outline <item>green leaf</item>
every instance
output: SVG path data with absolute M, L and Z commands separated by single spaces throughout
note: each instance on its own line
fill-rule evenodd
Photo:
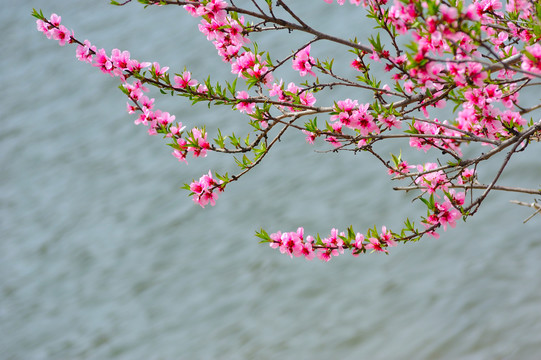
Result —
M 262 227 L 258 233 L 257 230 L 255 236 L 263 240 L 259 243 L 266 242 L 271 242 L 272 240 L 266 231 L 265 231 Z
M 231 134 L 233 135 L 228 136 L 232 145 L 235 147 L 240 147 L 240 139 L 236 137 L 234 133 Z
M 218 148 L 224 148 L 225 146 L 225 139 L 222 134 L 220 129 L 218 129 L 218 135 L 216 139 L 214 139 L 215 143 L 220 147 Z
M 305 124 L 305 129 L 310 132 L 315 133 L 318 131 L 317 121 L 317 117 L 314 117 L 316 118 L 310 120 L 306 123 Z
M 236 86 L 238 77 L 231 84 L 227 82 L 226 82 L 228 90 L 229 90 L 230 94 L 234 97 L 236 96 Z
M 39 12 L 34 8 L 33 7 L 32 16 L 42 21 L 46 19 L 42 12 L 41 8 L 39 11 Z
M 355 234 L 352 226 L 349 226 L 347 230 L 348 232 L 348 237 L 351 241 L 351 239 L 355 239 L 356 235 Z

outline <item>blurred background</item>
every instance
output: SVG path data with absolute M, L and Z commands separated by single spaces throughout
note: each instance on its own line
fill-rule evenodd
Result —
M 197 30 L 197 21 L 179 7 L 144 8 L 136 3 L 121 8 L 108 5 L 108 1 L 60 0 L 46 3 L 34 1 L 4 3 L 0 16 L 1 121 L 0 142 L 0 348 L 1 359 L 440 359 L 541 359 L 541 216 L 522 224 L 532 211 L 508 203 L 512 199 L 532 202 L 532 197 L 493 193 L 476 216 L 443 234 L 439 240 L 429 238 L 393 249 L 390 255 L 341 256 L 328 263 L 292 259 L 257 242 L 256 229 L 292 231 L 302 224 L 308 233 L 328 234 L 332 226 L 343 230 L 352 223 L 359 232 L 375 225 L 399 226 L 407 215 L 421 214 L 422 207 L 405 194 L 390 191 L 393 184 L 374 160 L 365 154 L 322 154 L 304 142 L 304 134 L 289 134 L 262 165 L 221 194 L 215 207 L 194 205 L 181 186 L 211 170 L 235 172 L 233 159 L 210 154 L 207 158 L 190 160 L 189 167 L 177 162 L 161 138 L 147 136 L 145 128 L 133 125 L 134 116 L 125 112 L 126 97 L 117 89 L 118 81 L 75 59 L 75 46 L 60 47 L 37 31 L 31 7 L 41 8 L 46 16 L 56 12 L 80 40 L 88 39 L 99 48 L 128 50 L 139 61 L 157 61 L 179 73 L 186 66 L 196 80 L 203 80 L 212 68 L 212 79 L 233 79 L 228 66 L 220 61 L 213 47 Z M 327 5 L 321 1 L 305 1 L 310 7 L 298 5 L 299 14 L 331 33 L 363 39 L 373 28 L 360 9 Z M 220 127 L 224 133 L 244 127 L 244 118 L 226 108 L 192 106 L 180 98 L 156 96 L 157 108 L 168 111 L 189 126 Z M 500 183 L 534 188 L 540 185 L 539 143 L 517 155 Z M 257 37 L 262 47 L 278 48 L 276 58 L 308 40 L 278 32 Z M 338 65 L 350 62 L 328 43 L 312 44 L 313 55 L 336 55 Z M 369 94 L 337 92 L 335 99 L 349 97 L 369 102 Z M 318 98 L 319 105 L 330 105 L 333 99 Z M 497 170 L 487 169 L 487 179 Z

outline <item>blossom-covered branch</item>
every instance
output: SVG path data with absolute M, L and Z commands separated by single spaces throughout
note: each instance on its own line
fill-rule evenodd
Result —
M 469 4 L 459 0 L 395 0 L 391 5 L 385 0 L 349 0 L 354 11 L 363 12 L 382 30 L 378 35 L 359 40 L 352 34 L 353 40 L 341 38 L 319 29 L 304 18 L 301 4 L 279 0 L 254 0 L 243 6 L 221 0 L 182 1 L 164 0 L 138 0 L 146 6 L 182 6 L 190 15 L 200 19 L 198 30 L 212 43 L 231 74 L 231 79 L 222 83 L 195 80 L 186 68 L 173 72 L 156 62 L 140 62 L 131 58 L 129 52 L 116 49 L 109 53 L 75 37 L 74 32 L 62 25 L 60 16 L 54 14 L 47 18 L 40 12 L 34 11 L 39 31 L 63 45 L 75 44 L 77 58 L 120 80 L 120 88 L 128 98 L 127 111 L 138 116 L 134 123 L 146 126 L 150 135 L 161 134 L 170 141 L 174 157 L 186 164 L 189 153 L 194 158 L 205 157 L 209 151 L 234 156 L 239 170 L 233 175 L 208 172 L 184 187 L 200 206 L 215 205 L 218 193 L 259 165 L 287 131 L 302 131 L 308 143 L 324 140 L 329 152 L 352 151 L 374 156 L 382 165 L 382 175 L 407 183 L 394 190 L 419 192 L 415 199 L 427 209 L 419 218 L 420 227 L 407 218 L 402 229 L 392 231 L 384 225 L 370 228 L 364 232 L 331 230 L 329 237 L 305 236 L 303 227 L 294 232 L 275 232 L 269 235 L 263 228 L 256 236 L 289 256 L 317 257 L 326 261 L 348 250 L 355 256 L 370 251 L 387 253 L 390 247 L 429 236 L 438 237 L 440 230 L 456 226 L 457 220 L 474 215 L 491 191 L 505 191 L 541 195 L 540 189 L 498 184 L 514 154 L 538 145 L 541 134 L 541 119 L 534 118 L 541 104 L 519 99 L 519 95 L 535 92 L 541 77 L 541 5 L 531 0 L 510 0 L 504 5 L 498 0 L 476 0 Z M 251 130 L 243 136 L 218 132 L 210 139 L 206 130 L 176 120 L 175 116 L 156 107 L 156 99 L 148 97 L 149 87 L 155 87 L 162 93 L 183 97 L 192 103 L 202 102 L 232 108 L 244 116 Z M 271 51 L 253 42 L 252 38 L 263 32 L 286 30 L 291 53 L 276 59 Z M 334 42 L 345 49 L 340 59 L 323 59 L 318 56 L 320 41 Z M 483 169 L 505 150 L 506 156 L 497 166 L 497 174 L 488 179 Z M 346 88 L 365 93 L 361 98 L 335 98 L 336 88 Z M 285 81 L 282 69 L 289 64 L 304 82 Z M 410 164 L 406 159 L 412 150 L 421 152 L 426 159 L 422 164 Z M 389 157 L 381 153 L 377 144 L 390 141 L 397 151 Z M 290 33 L 309 34 L 312 40 L 295 43 Z M 462 154 L 467 146 L 468 158 Z

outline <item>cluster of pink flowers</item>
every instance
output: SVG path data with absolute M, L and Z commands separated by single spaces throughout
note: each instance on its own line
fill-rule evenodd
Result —
M 60 24 L 61 20 L 61 16 L 53 13 L 50 18 L 48 23 L 38 19 L 36 23 L 38 31 L 44 33 L 48 39 L 58 40 L 60 46 L 64 46 L 66 43 L 70 43 L 73 39 L 74 33 L 68 29 L 63 25 Z
M 456 130 L 451 129 L 445 126 L 440 125 L 438 119 L 434 119 L 433 123 L 421 121 L 416 121 L 413 125 L 413 130 L 416 134 L 427 135 L 440 135 L 444 137 L 438 138 L 411 137 L 408 144 L 413 148 L 415 148 L 427 152 L 430 148 L 435 147 L 453 150 L 459 154 L 461 154 L 461 150 L 458 142 L 454 139 L 443 138 L 446 137 L 460 137 L 462 134 Z M 442 125 L 448 125 L 447 120 Z
M 437 190 L 448 191 L 448 187 L 450 184 L 446 174 L 442 170 L 438 170 L 438 164 L 434 163 L 426 163 L 424 166 L 418 165 L 418 171 L 421 173 L 425 173 L 415 179 L 415 183 L 420 185 L 428 194 L 434 194 Z
M 232 62 L 239 57 L 242 48 L 245 44 L 249 43 L 249 39 L 244 35 L 244 19 L 242 16 L 237 19 L 228 16 L 226 11 L 227 3 L 222 0 L 211 0 L 209 1 L 202 1 L 198 4 L 185 5 L 184 7 L 193 17 L 203 17 L 198 29 L 206 36 L 209 41 L 212 41 L 219 54 L 225 62 Z
M 352 129 L 358 130 L 362 136 L 367 136 L 371 133 L 377 133 L 381 132 L 369 110 L 369 104 L 358 105 L 357 100 L 346 99 L 337 102 L 334 111 L 335 114 L 330 117 L 330 121 L 336 121 L 340 124 Z M 336 126 L 335 130 L 340 130 L 341 126 Z
M 185 127 L 181 122 L 174 122 L 176 117 L 168 112 L 155 108 L 155 99 L 144 94 L 150 90 L 139 80 L 135 80 L 131 83 L 127 81 L 132 74 L 139 73 L 146 68 L 150 68 L 151 74 L 157 78 L 164 78 L 169 68 L 160 66 L 157 62 L 140 62 L 131 58 L 129 52 L 113 48 L 110 57 L 104 49 L 98 49 L 87 40 L 81 43 L 75 40 L 73 32 L 60 25 L 61 17 L 53 13 L 48 21 L 37 20 L 37 28 L 49 38 L 59 39 L 61 46 L 67 41 L 80 43 L 75 51 L 77 59 L 90 64 L 104 73 L 119 78 L 127 96 L 132 101 L 127 103 L 127 110 L 129 114 L 140 113 L 134 123 L 137 125 L 141 124 L 148 127 L 149 135 L 155 135 L 160 131 L 165 132 L 166 137 L 174 138 L 176 143 L 172 155 L 180 161 L 187 163 L 186 155 L 191 152 L 194 157 L 205 157 L 210 146 L 205 132 L 197 128 L 193 128 L 188 134 L 187 140 L 181 137 Z M 195 93 L 204 94 L 209 90 L 204 84 L 199 84 L 196 80 L 192 79 L 190 71 L 185 71 L 180 75 L 174 77 L 174 84 L 180 89 L 194 88 Z M 203 202 L 210 196 L 202 195 L 201 198 Z M 214 199 L 210 202 L 214 205 Z M 69 33 L 69 37 L 64 35 Z
M 465 101 L 462 106 L 463 110 L 458 113 L 457 122 L 457 128 L 473 133 L 477 136 L 484 137 L 488 139 L 496 139 L 508 137 L 510 135 L 507 129 L 513 129 L 518 130 L 526 124 L 526 120 L 518 112 L 510 110 L 517 103 L 518 93 L 514 92 L 514 86 L 509 86 L 509 92 L 506 96 L 499 87 L 493 84 L 483 87 L 464 91 Z M 508 109 L 502 110 L 497 105 L 499 103 Z
M 245 22 L 242 16 L 235 19 L 227 15 L 226 11 L 227 5 L 223 0 L 214 0 L 210 1 L 202 1 L 198 4 L 185 5 L 185 9 L 193 16 L 202 17 L 199 29 L 215 46 L 223 60 L 231 64 L 231 72 L 244 79 L 256 79 L 268 87 L 270 96 L 278 96 L 279 101 L 295 104 L 295 94 L 299 99 L 301 105 L 312 106 L 316 101 L 312 92 L 300 88 L 291 82 L 285 90 L 282 81 L 273 84 L 273 73 L 267 62 L 260 55 L 247 50 L 243 51 L 245 45 L 250 42 L 247 36 L 250 28 Z M 302 76 L 308 74 L 315 75 L 311 68 L 315 60 L 310 55 L 310 46 L 307 46 L 296 54 L 293 60 L 293 68 L 299 71 Z M 255 103 L 240 102 L 236 107 L 240 111 L 251 115 L 255 110 Z M 242 99 L 249 97 L 245 91 L 238 93 L 237 98 Z M 286 107 L 291 111 L 295 111 L 294 107 Z
M 517 72 L 526 80 L 541 76 L 541 45 L 530 40 L 539 38 L 534 28 L 525 25 L 535 11 L 532 0 L 508 0 L 506 10 L 514 16 L 508 17 L 503 14 L 501 0 L 473 0 L 471 4 L 455 7 L 441 1 L 396 0 L 386 8 L 387 0 L 349 0 L 354 5 L 368 7 L 381 28 L 412 36 L 411 50 L 405 54 L 397 50 L 395 56 L 376 39 L 370 39 L 371 47 L 353 51 L 356 57 L 350 65 L 361 72 L 356 81 L 372 91 L 376 100 L 372 104 L 350 99 L 337 101 L 332 108 L 313 108 L 316 101 L 313 92 L 333 87 L 336 83 L 305 82 L 301 87 L 292 82 L 274 81 L 274 71 L 286 61 L 273 65 L 269 54 L 248 48 L 250 31 L 261 30 L 261 25 L 252 25 L 236 13 L 227 13 L 237 7 L 222 0 L 201 0 L 191 2 L 183 7 L 193 16 L 202 18 L 198 28 L 214 45 L 222 59 L 231 66 L 231 72 L 251 86 L 257 85 L 257 98 L 228 84 L 229 96 L 218 87 L 211 90 L 208 82 L 200 83 L 186 70 L 169 81 L 168 68 L 157 63 L 142 63 L 130 58 L 130 52 L 115 49 L 109 54 L 103 49 L 98 49 L 87 40 L 82 43 L 75 38 L 73 32 L 61 25 L 61 17 L 55 14 L 45 21 L 41 14 L 36 27 L 49 38 L 57 40 L 61 46 L 70 43 L 77 43 L 76 58 L 120 79 L 124 91 L 129 98 L 126 111 L 139 114 L 134 123 L 147 126 L 150 135 L 161 133 L 172 140 L 173 156 L 184 163 L 189 152 L 195 157 L 205 157 L 208 151 L 217 149 L 208 142 L 205 128 L 194 127 L 189 131 L 169 113 L 156 108 L 155 99 L 148 96 L 140 72 L 151 83 L 159 82 L 161 86 L 196 101 L 206 101 L 232 105 L 235 109 L 261 125 L 256 131 L 267 128 L 273 119 L 266 109 L 275 106 L 285 117 L 306 115 L 298 112 L 331 112 L 327 131 L 320 131 L 314 121 L 303 130 L 310 144 L 323 133 L 327 142 L 336 148 L 357 146 L 356 151 L 368 149 L 372 143 L 390 137 L 407 137 L 410 147 L 427 152 L 434 148 L 458 160 L 462 157 L 461 146 L 469 140 L 481 141 L 482 145 L 493 145 L 522 131 L 527 122 L 520 113 L 525 109 L 518 105 Z M 446 167 L 430 162 L 415 166 L 393 155 L 393 164 L 386 163 L 388 174 L 410 179 L 412 187 L 421 190 L 420 198 L 427 206 L 428 214 L 421 219 L 427 234 L 438 237 L 437 228 L 453 227 L 464 211 L 465 191 L 457 192 L 452 188 L 473 182 L 477 174 L 470 169 Z M 329 236 L 323 238 L 304 235 L 304 229 L 300 228 L 295 232 L 275 233 L 265 238 L 271 246 L 292 257 L 318 258 L 327 261 L 349 249 L 355 257 L 367 251 L 387 253 L 398 242 L 423 236 L 408 220 L 401 235 L 394 233 L 383 226 L 380 233 L 375 227 L 364 234 L 332 229 Z M 210 171 L 186 187 L 191 193 L 194 202 L 203 207 L 208 204 L 214 205 L 219 192 L 223 190 L 228 179 L 219 175 L 214 179 Z M 301 76 L 316 75 L 315 70 L 329 76 L 311 54 L 311 44 L 291 55 L 292 68 Z M 452 119 L 441 122 L 429 114 L 432 108 L 447 107 L 446 98 L 457 103 L 458 112 Z M 394 90 L 387 84 L 383 85 L 368 76 L 368 69 L 375 63 L 388 72 L 395 84 Z M 391 132 L 400 129 L 404 120 L 409 126 L 405 133 L 396 136 Z M 394 96 L 399 97 L 400 107 L 388 99 Z M 496 63 L 509 60 L 514 69 Z M 341 77 L 330 74 L 339 84 Z M 344 81 L 341 86 L 358 85 Z M 337 0 L 338 5 L 344 5 L 347 0 Z M 525 43 L 522 55 L 518 46 Z M 480 40 L 488 45 L 480 48 Z M 520 58 L 520 69 L 515 65 Z
M 175 116 L 167 112 L 158 109 L 154 110 L 154 98 L 150 98 L 143 93 L 149 90 L 138 80 L 136 80 L 131 84 L 126 81 L 123 85 L 127 92 L 128 97 L 137 105 L 127 104 L 127 111 L 131 114 L 139 110 L 140 114 L 134 122 L 137 125 L 142 124 L 148 127 L 148 131 L 149 135 L 156 135 L 159 128 L 163 127 L 167 127 L 174 122 Z M 179 123 L 173 128 L 177 129 L 182 128 L 182 123 Z
M 188 151 L 193 153 L 193 157 L 206 157 L 207 151 L 211 146 L 207 140 L 207 133 L 197 128 L 193 128 L 190 133 L 189 142 L 187 148 Z
M 154 106 L 154 99 L 150 99 L 143 93 L 149 90 L 142 85 L 141 81 L 137 80 L 131 84 L 126 81 L 129 74 L 138 73 L 143 69 L 152 65 L 152 69 L 157 76 L 162 76 L 168 68 L 161 68 L 158 63 L 151 64 L 147 62 L 141 63 L 136 60 L 130 58 L 130 53 L 127 51 L 121 51 L 115 48 L 109 56 L 104 49 L 98 49 L 87 40 L 83 43 L 79 43 L 76 52 L 76 56 L 79 60 L 90 64 L 105 73 L 119 78 L 127 92 L 129 98 L 133 101 L 135 105 L 128 103 L 127 107 L 128 113 L 135 113 L 138 109 L 141 113 L 135 123 L 149 126 L 149 134 L 155 134 L 157 126 L 167 125 L 173 122 L 175 117 L 166 112 L 159 110 L 153 110 Z M 60 25 L 61 17 L 53 13 L 48 22 L 37 19 L 37 28 L 49 38 L 59 40 L 59 44 L 63 45 L 67 42 L 75 42 L 74 33 L 61 24 Z
M 211 171 L 209 170 L 208 174 L 204 174 L 198 181 L 193 181 L 189 186 L 190 191 L 193 193 L 193 201 L 203 207 L 209 203 L 213 206 L 215 205 L 215 201 L 218 196 L 214 190 L 223 191 L 222 186 L 221 188 L 222 181 L 217 181 L 213 179 Z
M 266 61 L 262 60 L 261 56 L 253 54 L 251 51 L 247 51 L 233 61 L 231 64 L 232 73 L 236 74 L 240 77 L 245 79 L 249 77 L 254 78 L 260 80 L 265 84 L 269 84 L 273 79 L 272 73 L 268 67 Z
M 395 236 L 384 225 L 379 235 L 375 230 L 370 230 L 370 236 L 365 237 L 362 233 L 353 234 L 348 230 L 348 234 L 339 231 L 333 227 L 329 236 L 322 239 L 316 239 L 310 235 L 305 238 L 303 228 L 299 227 L 296 232 L 279 232 L 271 234 L 267 239 L 271 248 L 279 249 L 281 253 L 289 255 L 291 257 L 304 257 L 309 260 L 311 260 L 316 257 L 327 262 L 332 258 L 344 253 L 345 249 L 349 249 L 354 257 L 360 254 L 367 251 L 388 253 L 387 248 L 396 246 Z
M 281 79 L 279 83 L 273 83 L 269 91 L 269 95 L 272 97 L 276 96 L 280 102 L 288 103 L 292 104 L 299 103 L 306 106 L 312 106 L 316 103 L 316 99 L 312 92 L 304 90 L 296 85 L 292 82 L 288 83 L 286 88 Z M 295 109 L 291 106 L 285 107 L 290 111 L 295 111 Z M 297 103 L 295 97 L 298 97 L 299 101 Z
M 186 127 L 182 127 L 182 123 L 179 123 L 175 126 L 170 126 L 169 131 L 166 136 L 171 137 L 176 135 L 176 144 L 173 144 L 174 150 L 171 154 L 179 160 L 179 161 L 187 163 L 186 157 L 188 153 L 192 153 L 194 158 L 207 156 L 207 152 L 210 148 L 210 144 L 207 140 L 207 133 L 203 130 L 195 127 L 190 130 L 185 138 L 180 137 L 179 135 Z
M 445 231 L 447 229 L 447 225 L 454 227 L 456 226 L 456 220 L 460 218 L 462 215 L 448 199 L 447 199 L 442 203 L 435 202 L 433 210 L 429 216 L 422 223 L 428 228 L 434 225 L 441 225 Z M 438 238 L 439 234 L 434 231 L 429 232 L 433 237 Z

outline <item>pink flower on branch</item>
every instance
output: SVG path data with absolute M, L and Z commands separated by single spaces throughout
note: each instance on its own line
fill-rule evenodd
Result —
M 445 232 L 448 225 L 454 228 L 456 225 L 456 220 L 460 218 L 462 215 L 449 201 L 447 198 L 444 203 L 435 202 L 434 206 L 433 213 L 428 216 L 426 223 L 430 225 L 439 225 L 443 226 Z
M 176 75 L 173 80 L 175 84 L 178 88 L 185 89 L 189 87 L 192 87 L 197 85 L 197 81 L 196 80 L 191 78 L 191 73 L 188 71 L 184 71 L 180 76 Z
M 413 165 L 409 165 L 407 161 L 403 161 L 399 162 L 394 168 L 390 169 L 387 170 L 389 175 L 404 175 L 410 172 L 410 168 L 415 168 L 415 166 Z
M 541 46 L 538 42 L 535 45 L 526 47 L 526 53 L 522 57 L 522 64 L 521 66 L 523 70 L 536 74 L 538 74 L 538 77 L 541 77 Z M 536 77 L 531 74 L 527 74 L 528 77 L 533 78 Z
M 93 66 L 97 67 L 104 73 L 111 74 L 109 75 L 113 76 L 113 64 L 111 60 L 107 55 L 104 49 L 102 48 L 97 51 L 95 56 L 94 59 Z
M 234 107 L 238 110 L 243 113 L 252 114 L 255 112 L 255 103 L 247 102 L 245 101 L 241 101 Z M 241 99 L 240 100 L 249 98 L 249 94 L 245 91 L 241 91 L 237 92 L 237 99 Z
M 365 248 L 368 249 L 372 249 L 372 252 L 383 252 L 387 253 L 389 251 L 387 250 L 386 250 L 382 244 L 379 239 L 371 237 L 371 238 L 367 239 L 369 240 L 369 244 L 365 245 Z
M 217 182 L 215 179 L 213 179 L 211 171 L 209 170 L 208 174 L 203 175 L 198 181 L 193 181 L 188 187 L 193 195 L 192 200 L 196 203 L 203 207 L 210 203 L 213 207 L 215 204 L 215 202 L 218 196 L 214 190 L 223 191 L 222 186 L 221 188 L 222 181 Z
M 92 58 L 96 51 L 96 46 L 91 45 L 91 44 L 88 40 L 84 40 L 84 45 L 78 45 L 77 49 L 76 50 L 76 56 L 78 60 L 89 63 L 92 63 Z
M 435 163 L 426 163 L 424 166 L 418 165 L 418 171 L 425 173 L 415 178 L 415 183 L 421 186 L 423 190 L 430 194 L 434 194 L 437 190 L 448 191 L 449 182 L 446 174 L 441 170 L 435 170 L 439 166 Z
M 210 145 L 207 139 L 207 133 L 203 130 L 197 128 L 193 128 L 190 133 L 190 136 L 188 141 L 187 150 L 193 153 L 193 157 L 207 157 L 207 150 L 210 149 Z
M 299 71 L 300 76 L 305 76 L 309 74 L 313 76 L 317 76 L 311 69 L 315 63 L 315 59 L 310 56 L 310 44 L 294 55 L 292 65 L 293 69 Z
M 71 42 L 73 33 L 63 25 L 60 25 L 59 27 L 52 30 L 52 38 L 59 41 L 59 46 L 63 46 L 67 43 Z
M 170 67 L 164 67 L 162 68 L 158 62 L 154 62 L 152 66 L 152 71 L 155 76 L 159 78 L 163 76 L 166 73 L 169 68 Z

